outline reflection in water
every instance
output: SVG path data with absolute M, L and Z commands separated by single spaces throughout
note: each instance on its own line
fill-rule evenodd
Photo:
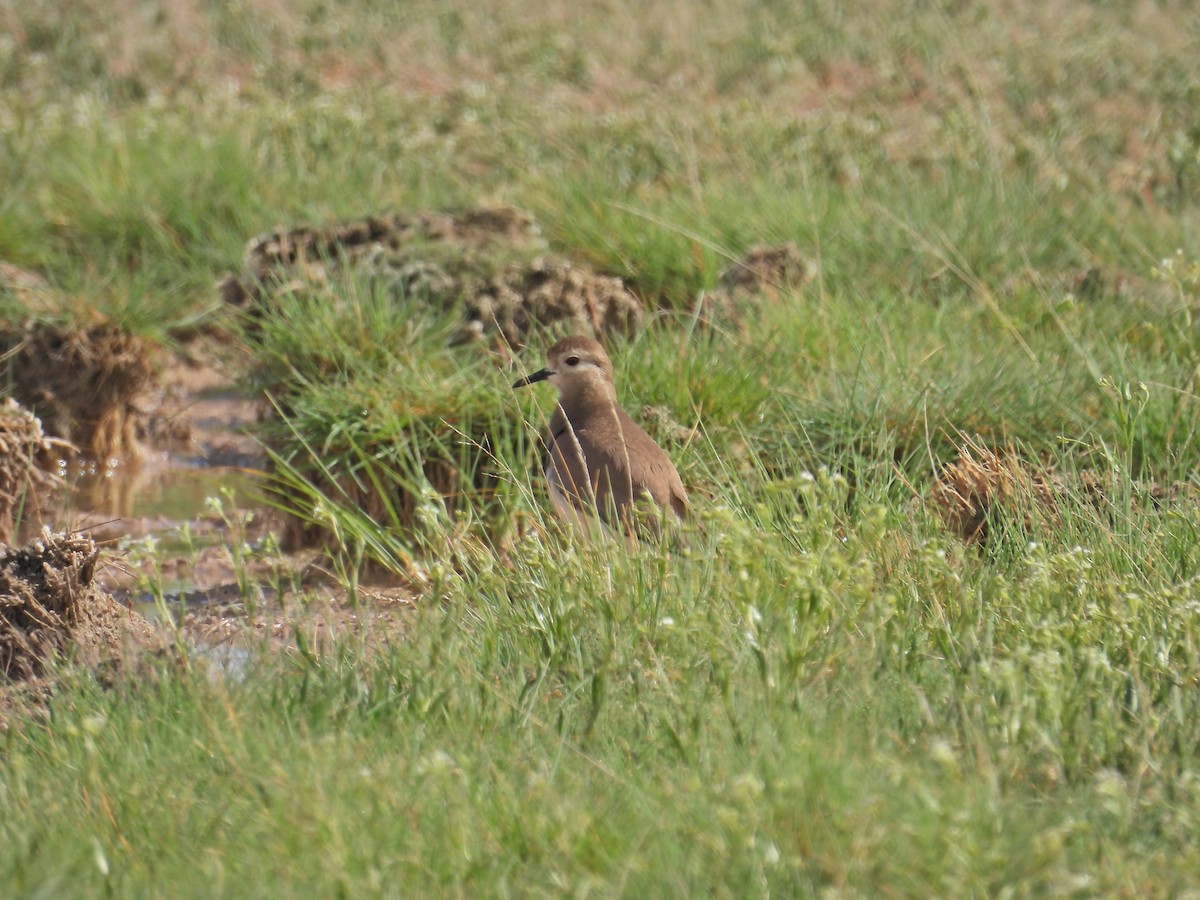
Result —
M 251 591 L 257 604 L 276 598 L 275 590 L 256 581 L 253 555 L 258 544 L 264 473 L 251 467 L 258 459 L 244 454 L 221 459 L 234 464 L 211 466 L 206 459 L 164 454 L 147 458 L 139 465 L 101 465 L 68 467 L 58 473 L 63 487 L 44 500 L 38 513 L 22 520 L 22 531 L 33 538 L 45 524 L 56 530 L 82 530 L 106 547 L 105 588 L 123 605 L 170 636 L 182 638 L 189 658 L 202 663 L 212 678 L 245 679 L 253 656 L 253 648 L 233 639 L 239 629 L 207 627 L 214 622 L 240 623 L 245 615 L 246 592 Z M 214 497 L 221 501 L 217 509 L 209 502 Z
M 251 659 L 251 649 L 229 641 L 211 643 L 190 638 L 186 640 L 187 650 L 192 659 L 206 663 L 209 676 L 214 679 L 225 678 L 240 682 L 246 677 Z M 189 605 L 198 605 L 182 599 L 182 593 L 173 597 L 169 595 L 161 602 L 143 597 L 129 603 L 129 608 L 146 619 L 168 629 L 172 629 L 181 625 Z
M 254 469 L 226 467 L 217 468 L 139 467 L 118 466 L 83 472 L 67 479 L 69 487 L 58 507 L 65 519 L 73 513 L 124 519 L 151 519 L 174 523 L 193 520 L 206 514 L 206 499 L 232 492 L 232 505 L 236 508 L 254 507 L 254 490 L 260 474 Z

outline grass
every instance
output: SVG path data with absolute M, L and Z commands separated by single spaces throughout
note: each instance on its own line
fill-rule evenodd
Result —
M 653 549 L 631 556 L 620 545 L 583 546 L 548 535 L 518 543 L 504 565 L 482 552 L 471 566 L 435 573 L 409 639 L 366 661 L 349 645 L 320 661 L 269 664 L 233 684 L 177 671 L 115 693 L 82 684 L 56 701 L 49 724 L 30 724 L 9 738 L 9 771 L 21 774 L 15 808 L 59 810 L 13 831 L 5 853 L 26 885 L 78 892 L 84 886 L 206 894 L 252 882 L 278 892 L 390 889 L 552 893 L 585 885 L 628 892 L 874 890 L 1109 892 L 1127 886 L 1167 895 L 1196 876 L 1190 837 L 1198 798 L 1187 766 L 1197 742 L 1187 591 L 1128 568 L 1120 575 L 1101 551 L 1037 549 L 1006 569 L 987 565 L 921 524 L 909 547 L 896 547 L 899 526 L 882 506 L 844 522 L 844 482 L 822 476 L 805 485 L 808 515 L 783 517 L 792 502 L 778 495 L 760 509 L 712 511 L 693 553 L 668 559 Z M 53 862 L 24 848 L 59 847 Z
M 1195 17 L 1169 4 L 867 4 L 735 2 L 540 8 L 498 0 L 480 5 L 164 4 L 152 12 L 34 1 L 1 13 L 0 258 L 41 270 L 64 297 L 47 315 L 74 322 L 108 318 L 160 340 L 213 317 L 215 280 L 238 266 L 245 240 L 278 224 L 354 217 L 381 210 L 512 202 L 537 216 L 553 251 L 627 278 L 659 313 L 638 337 L 610 343 L 621 401 L 671 451 L 692 494 L 694 515 L 674 547 L 584 541 L 557 526 L 538 485 L 536 439 L 552 407 L 548 390 L 510 391 L 516 373 L 541 366 L 539 343 L 512 357 L 447 344 L 455 320 L 351 278 L 264 317 L 237 348 L 283 415 L 263 428 L 292 504 L 326 531 L 351 602 L 372 606 L 359 581 L 368 565 L 404 576 L 418 594 L 404 634 L 385 643 L 354 631 L 326 643 L 302 625 L 290 653 L 256 652 L 244 679 L 210 679 L 200 658 L 160 662 L 112 689 L 68 668 L 45 716 L 12 716 L 0 755 L 0 881 L 12 895 L 951 895 L 1179 896 L 1200 878 L 1193 836 L 1200 819 L 1196 504 L 1186 489 L 1160 503 L 1143 486 L 1195 483 L 1197 185 Z M 1035 471 L 1064 478 L 1053 510 L 995 510 L 984 547 L 949 534 L 927 498 L 935 477 L 968 440 L 1015 451 Z M 787 241 L 814 263 L 813 280 L 750 304 L 738 322 L 691 328 L 694 305 L 749 245 Z M 1106 485 L 1100 501 L 1083 487 L 1084 473 Z M 434 485 L 464 498 L 447 509 Z

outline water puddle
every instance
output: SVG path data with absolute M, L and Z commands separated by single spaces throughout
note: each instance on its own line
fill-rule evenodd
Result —
M 53 522 L 59 527 L 83 531 L 107 548 L 106 564 L 97 575 L 99 582 L 117 601 L 168 634 L 178 633 L 197 660 L 203 659 L 216 676 L 239 678 L 246 672 L 250 653 L 244 648 L 228 647 L 195 622 L 242 621 L 248 608 L 271 602 L 277 592 L 267 584 L 258 555 L 262 548 L 266 525 L 261 496 L 265 475 L 250 465 L 207 465 L 204 459 L 161 452 L 148 455 L 138 466 L 122 465 L 63 473 L 65 486 L 53 500 Z
M 149 620 L 164 625 L 182 625 L 189 611 L 203 610 L 220 606 L 241 607 L 246 601 L 246 591 L 238 584 L 233 582 L 217 585 L 207 585 L 194 579 L 160 578 L 153 590 L 131 588 L 114 592 L 114 597 L 127 607 Z M 251 585 L 249 589 L 254 603 L 261 603 L 275 592 L 258 585 Z
M 248 508 L 256 505 L 252 490 L 261 473 L 254 470 L 220 468 L 216 469 L 169 469 L 142 483 L 121 514 L 129 516 L 181 520 L 196 518 L 204 513 L 208 499 L 212 497 L 225 497 L 234 508 Z
M 405 626 L 393 613 L 412 604 L 388 599 L 377 621 L 365 622 L 356 604 L 346 604 L 344 590 L 308 555 L 282 553 L 273 537 L 280 521 L 263 497 L 267 484 L 261 447 L 254 436 L 260 404 L 244 396 L 224 373 L 181 363 L 167 370 L 168 386 L 174 397 L 170 420 L 182 428 L 145 434 L 168 434 L 157 447 L 144 447 L 140 463 L 59 472 L 63 486 L 50 496 L 38 496 L 19 517 L 18 541 L 25 542 L 47 527 L 53 531 L 82 532 L 104 550 L 91 578 L 97 587 L 205 665 L 215 677 L 246 678 L 259 651 L 293 651 L 301 633 L 309 648 L 369 631 L 372 636 L 393 634 Z
M 68 479 L 68 489 L 60 501 L 64 513 L 98 517 L 103 516 L 130 521 L 183 522 L 202 518 L 210 513 L 209 500 L 215 497 L 223 498 L 226 505 L 236 509 L 253 508 L 261 505 L 257 498 L 257 486 L 261 483 L 262 473 L 256 469 L 227 467 L 205 468 L 158 463 L 135 468 L 120 466 L 97 472 L 86 472 Z
M 156 597 L 150 592 L 130 592 L 117 598 L 128 608 L 168 634 L 173 633 L 182 638 L 190 658 L 205 665 L 211 678 L 241 681 L 247 676 L 253 656 L 252 648 L 227 640 L 206 639 L 203 628 L 191 628 L 188 623 L 189 613 L 199 614 L 210 620 L 227 608 L 230 619 L 240 621 L 243 593 L 236 584 L 207 588 L 194 581 L 167 580 L 162 583 L 160 596 Z

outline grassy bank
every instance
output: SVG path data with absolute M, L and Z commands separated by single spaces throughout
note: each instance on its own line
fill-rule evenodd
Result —
M 239 683 L 176 671 L 110 692 L 84 682 L 61 693 L 49 720 L 10 731 L 6 751 L 6 878 L 21 891 L 220 893 L 430 892 L 554 894 L 587 886 L 602 893 L 967 892 L 1174 894 L 1197 876 L 1194 850 L 1197 659 L 1189 588 L 1164 570 L 1173 550 L 1156 546 L 1172 529 L 1145 512 L 1126 523 L 1134 537 L 1065 549 L 1038 547 L 1002 567 L 878 505 L 846 521 L 844 483 L 820 477 L 796 486 L 808 514 L 779 498 L 750 509 L 710 511 L 691 554 L 672 558 L 544 538 L 520 542 L 503 562 L 466 548 L 434 565 L 409 637 L 366 659 L 351 641 L 321 659 L 256 664 Z
M 513 374 L 539 367 L 538 347 L 507 357 L 448 342 L 455 316 L 391 298 L 352 278 L 328 286 L 336 302 L 268 312 L 236 354 L 287 415 L 263 426 L 302 508 L 331 533 L 348 588 L 365 562 L 402 574 L 417 592 L 402 632 L 382 647 L 366 633 L 315 646 L 314 629 L 298 627 L 292 654 L 252 653 L 243 678 L 211 679 L 201 658 L 149 664 L 144 677 L 109 687 L 68 673 L 43 717 L 12 717 L 0 755 L 0 882 L 14 895 L 598 894 L 603 895 L 1177 895 L 1200 879 L 1197 566 L 1196 430 L 1199 21 L 1173 3 L 1074 5 L 754 3 L 552 6 L 537 12 L 499 0 L 481 4 L 164 5 L 113 12 L 104 4 L 29 2 L 0 11 L 0 258 L 41 271 L 67 300 L 42 315 L 79 322 L 108 318 L 159 341 L 223 317 L 213 283 L 240 264 L 245 239 L 279 224 L 357 217 L 380 210 L 511 202 L 536 216 L 553 251 L 625 278 L 656 312 L 646 332 L 611 345 L 621 400 L 673 454 L 694 502 L 684 543 L 671 549 L 588 543 L 558 529 L 536 484 L 536 436 L 551 408 L 546 392 L 511 393 Z M 1012 450 L 1037 477 L 991 513 L 987 542 L 966 543 L 944 524 L 930 490 L 967 442 Z M 715 330 L 690 327 L 694 304 L 749 245 L 787 241 L 811 261 L 811 281 L 757 300 Z M 448 456 L 460 465 L 465 502 L 448 512 L 429 488 L 427 462 Z

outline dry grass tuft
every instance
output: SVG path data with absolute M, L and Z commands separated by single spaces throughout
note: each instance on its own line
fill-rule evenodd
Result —
M 929 501 L 946 526 L 968 543 L 986 544 L 993 535 L 991 529 L 1000 518 L 1020 522 L 1023 529 L 1028 532 L 1036 521 L 1056 521 L 1058 516 L 1054 491 L 1050 482 L 1010 450 L 1000 453 L 969 442 L 959 448 L 958 459 L 944 467 L 929 496 Z

